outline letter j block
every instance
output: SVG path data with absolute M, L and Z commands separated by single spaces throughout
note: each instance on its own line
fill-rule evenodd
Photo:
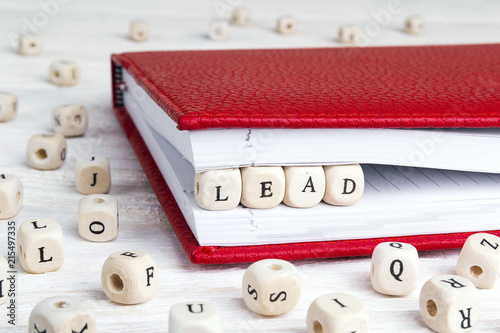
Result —
M 78 191 L 83 194 L 104 194 L 109 192 L 111 185 L 111 176 L 110 167 L 108 159 L 102 156 L 92 156 L 77 160 L 74 167 L 75 173 L 76 186 Z
M 200 207 L 209 210 L 227 210 L 235 208 L 240 202 L 242 187 L 241 174 L 239 168 L 235 168 L 231 169 L 214 170 L 198 173 L 195 174 L 194 188 L 195 200 Z

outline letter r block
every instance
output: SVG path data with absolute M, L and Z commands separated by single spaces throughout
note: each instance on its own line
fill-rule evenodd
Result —
M 359 164 L 352 164 L 348 165 L 332 165 L 324 167 L 326 178 L 326 188 L 323 200 L 325 202 L 332 205 L 346 206 L 355 204 L 359 200 L 360 200 L 364 191 L 364 176 L 362 168 Z
M 235 208 L 240 202 L 242 187 L 241 174 L 239 168 L 231 168 L 233 169 L 211 170 L 195 174 L 194 189 L 195 200 L 200 207 L 209 210 L 227 210 Z

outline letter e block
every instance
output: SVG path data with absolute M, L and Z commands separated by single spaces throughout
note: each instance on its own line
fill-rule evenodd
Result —
M 209 210 L 226 210 L 235 208 L 240 202 L 242 187 L 241 174 L 239 168 L 232 168 L 234 169 L 212 170 L 195 174 L 194 189 L 195 200 L 200 207 Z
M 109 192 L 111 185 L 111 178 L 110 165 L 108 159 L 105 157 L 96 155 L 83 158 L 77 160 L 74 167 L 76 186 L 78 191 L 83 194 L 103 194 Z
M 241 203 L 250 208 L 272 208 L 281 203 L 284 197 L 285 187 L 285 175 L 282 167 L 246 167 L 241 169 L 242 181 L 242 192 Z
M 327 204 L 343 206 L 355 204 L 358 200 L 360 200 L 364 191 L 364 176 L 362 168 L 359 164 L 352 164 L 348 165 L 333 165 L 324 167 L 326 178 L 326 189 L 323 199 Z
M 289 206 L 299 208 L 308 208 L 317 205 L 322 199 L 324 195 L 326 183 L 325 180 L 325 173 L 322 166 L 288 166 L 283 167 L 285 175 L 285 193 L 283 203 Z
M 221 321 L 219 312 L 213 303 L 205 302 L 187 302 L 174 305 L 170 310 L 169 317 L 169 333 L 199 332 L 208 333 L 221 333 Z
M 93 194 L 82 198 L 79 202 L 78 223 L 80 236 L 90 241 L 99 242 L 106 242 L 115 239 L 118 233 L 118 204 L 116 199 L 110 195 L 102 194 Z

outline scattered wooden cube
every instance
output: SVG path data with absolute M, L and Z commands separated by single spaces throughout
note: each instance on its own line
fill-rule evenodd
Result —
M 123 304 L 136 304 L 144 302 L 152 298 L 158 287 L 158 270 L 152 258 L 147 254 L 143 252 L 120 251 L 109 256 L 103 265 L 101 275 L 102 286 L 105 293 L 109 298 L 115 302 Z
M 306 320 L 307 333 L 316 333 L 320 332 L 331 333 L 349 332 L 364 333 L 370 332 L 370 323 L 367 311 L 362 303 L 356 298 L 347 294 L 335 293 L 326 294 L 315 299 L 308 309 Z
M 413 34 L 415 35 L 420 34 L 424 32 L 426 26 L 425 21 L 422 17 L 415 15 L 416 16 L 411 16 L 406 19 L 404 27 L 404 31 L 409 34 Z
M 418 280 L 419 263 L 418 253 L 415 247 L 411 244 L 396 242 L 385 242 L 377 245 L 373 251 L 371 263 L 371 279 L 373 288 L 378 292 L 389 295 L 398 296 L 410 295 L 416 289 Z
M 234 208 L 239 204 L 241 196 L 242 187 L 241 174 L 239 168 L 231 168 L 233 169 L 211 170 L 195 174 L 194 187 L 195 200 L 199 206 L 207 210 L 226 210 Z
M 251 16 L 251 13 L 249 9 L 243 8 L 235 8 L 232 13 L 231 23 L 234 25 L 243 26 L 245 26 L 249 24 Z
M 339 33 L 338 38 L 339 42 L 349 44 L 354 44 L 358 43 L 360 35 L 360 30 L 355 26 L 344 26 L 339 28 Z
M 483 233 L 477 233 L 468 237 L 460 253 L 456 268 L 456 274 L 463 277 L 473 282 L 477 288 L 482 288 L 489 289 L 494 287 L 500 274 L 500 237 L 491 234 Z
M 324 170 L 322 166 L 283 166 L 285 177 L 285 193 L 283 203 L 289 206 L 299 208 L 309 208 L 318 204 L 322 199 L 324 195 L 326 183 Z
M 348 165 L 336 165 L 324 166 L 326 178 L 326 188 L 323 200 L 328 204 L 341 206 L 352 205 L 361 199 L 364 189 L 364 176 L 362 168 L 359 164 L 352 164 Z
M 84 197 L 79 201 L 78 216 L 78 224 L 80 236 L 87 240 L 95 242 L 106 242 L 115 239 L 118 234 L 118 202 L 114 197 L 104 194 L 93 194 Z
M 277 25 L 277 32 L 283 34 L 293 34 L 296 32 L 298 24 L 296 19 L 294 17 L 288 16 L 284 16 L 286 17 L 282 17 L 278 18 Z
M 7 260 L 1 255 L 0 256 L 0 305 L 4 303 L 7 299 L 8 294 L 7 289 L 8 291 L 7 283 L 10 283 L 7 279 L 7 273 L 9 270 L 9 268 Z
M 187 302 L 176 304 L 170 309 L 169 316 L 169 327 L 168 332 L 171 333 L 197 332 L 212 333 L 221 333 L 221 322 L 219 310 L 217 309 L 215 305 L 209 302 L 200 302 Z
M 43 41 L 41 37 L 37 35 L 21 34 L 18 39 L 18 54 L 29 56 L 33 55 L 37 55 L 41 53 L 43 49 Z
M 66 158 L 66 147 L 67 149 L 66 139 L 60 134 L 47 133 L 43 134 L 37 134 L 31 137 L 28 143 L 27 152 L 27 160 L 30 167 L 42 170 L 51 170 L 60 168 L 63 165 Z
M 140 42 L 149 40 L 149 25 L 147 21 L 139 20 L 135 20 L 130 23 L 130 33 L 129 35 L 131 40 Z
M 423 285 L 420 295 L 419 304 L 420 312 L 424 321 L 428 327 L 437 332 L 462 332 L 469 331 L 479 320 L 481 309 L 480 299 L 476 288 L 472 282 L 465 278 L 454 275 L 441 275 L 430 279 Z
M 266 259 L 254 263 L 248 267 L 244 274 L 242 281 L 242 291 L 245 304 L 254 312 L 264 315 L 279 315 L 287 312 L 293 309 L 297 304 L 300 298 L 301 292 L 301 280 L 297 270 L 294 265 L 287 261 L 275 259 Z
M 80 136 L 84 134 L 88 127 L 88 114 L 87 110 L 83 105 L 77 104 L 72 104 L 70 105 L 65 105 L 59 106 L 53 109 L 52 114 L 52 127 L 55 133 L 61 134 L 65 137 L 73 137 Z
M 17 114 L 17 111 L 18 99 L 16 95 L 5 93 L 0 92 L 0 122 L 4 122 L 9 121 L 15 118 Z
M 78 191 L 83 194 L 103 194 L 109 192 L 111 185 L 111 174 L 109 161 L 106 157 L 95 155 L 77 159 L 74 165 L 76 185 Z
M 209 31 L 209 35 L 210 39 L 217 41 L 223 41 L 227 40 L 228 36 L 228 32 L 229 28 L 227 22 L 223 21 L 215 21 L 217 22 L 213 22 L 211 26 Z
M 96 333 L 96 327 L 93 313 L 90 309 L 83 301 L 76 297 L 72 296 L 54 296 L 46 299 L 38 303 L 31 312 L 29 319 L 29 332 L 38 333 L 54 333 L 59 332 L 78 333 Z
M 80 76 L 80 71 L 79 67 L 76 62 L 65 60 L 59 60 L 51 63 L 49 71 L 49 78 L 52 83 L 59 86 L 73 86 L 77 84 L 79 80 Z
M 19 262 L 24 270 L 29 273 L 42 273 L 54 271 L 59 269 L 63 263 L 64 259 L 63 232 L 58 223 L 49 219 L 38 219 L 24 222 L 19 228 L 17 237 Z
M 250 208 L 271 208 L 276 206 L 281 203 L 284 197 L 285 187 L 285 176 L 282 167 L 276 167 L 246 167 L 241 169 L 242 183 L 242 190 L 241 203 Z
M 7 174 L 0 174 L 0 220 L 7 219 L 11 218 L 17 215 L 20 211 L 22 206 L 23 196 L 23 190 L 21 181 L 17 177 L 13 175 Z

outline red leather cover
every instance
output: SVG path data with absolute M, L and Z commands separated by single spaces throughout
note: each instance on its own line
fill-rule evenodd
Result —
M 112 56 L 113 62 L 125 68 L 166 113 L 177 123 L 180 130 L 241 127 L 246 128 L 301 128 L 370 127 L 500 127 L 500 44 L 480 45 L 344 48 L 259 50 L 191 51 L 174 51 L 127 53 Z

